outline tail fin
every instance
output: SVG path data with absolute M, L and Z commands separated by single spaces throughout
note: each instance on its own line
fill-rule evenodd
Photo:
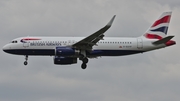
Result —
M 164 38 L 167 34 L 168 29 L 170 21 L 170 20 L 172 13 L 173 12 L 165 12 L 161 14 L 161 15 L 153 24 L 146 32 L 143 36 L 149 39 L 160 39 Z

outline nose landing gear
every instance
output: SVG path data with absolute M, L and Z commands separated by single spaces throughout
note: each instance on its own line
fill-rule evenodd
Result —
M 28 61 L 28 55 L 26 55 L 25 58 L 24 65 L 27 65 L 28 64 L 27 59 Z

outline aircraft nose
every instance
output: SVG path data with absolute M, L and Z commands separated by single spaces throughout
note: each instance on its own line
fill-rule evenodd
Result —
M 12 50 L 12 45 L 10 44 L 5 44 L 7 45 L 3 46 L 2 50 L 7 53 L 11 54 L 15 54 L 17 52 Z
M 3 46 L 2 50 L 5 52 L 7 52 L 8 48 L 9 49 L 7 45 Z

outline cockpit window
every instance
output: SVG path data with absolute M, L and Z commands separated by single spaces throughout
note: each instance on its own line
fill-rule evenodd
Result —
M 16 39 L 15 41 L 10 42 L 12 43 L 17 43 Z

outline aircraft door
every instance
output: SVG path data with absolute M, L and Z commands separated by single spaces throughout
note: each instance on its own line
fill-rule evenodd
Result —
M 142 38 L 137 38 L 137 47 L 138 49 L 142 49 L 143 47 L 143 42 Z
M 23 47 L 26 47 L 24 48 L 29 47 L 29 42 L 25 42 L 24 44 L 23 42 Z

